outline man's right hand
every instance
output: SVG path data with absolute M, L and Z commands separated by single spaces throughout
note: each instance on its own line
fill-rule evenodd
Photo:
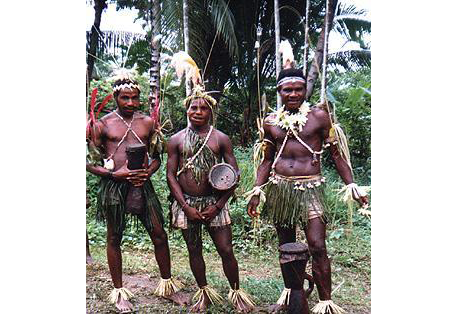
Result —
M 112 178 L 118 181 L 122 181 L 127 180 L 127 179 L 130 175 L 130 172 L 127 166 L 128 162 L 126 160 L 124 164 L 124 165 L 120 168 L 113 172 L 112 173 Z
M 184 212 L 189 220 L 194 221 L 204 221 L 202 214 L 195 208 L 190 206 L 187 203 L 183 208 Z
M 260 201 L 258 196 L 254 195 L 250 200 L 248 204 L 248 215 L 252 218 L 258 217 L 260 213 L 257 211 L 257 207 L 258 207 Z

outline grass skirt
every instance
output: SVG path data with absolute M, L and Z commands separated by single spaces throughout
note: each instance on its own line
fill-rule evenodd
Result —
M 97 203 L 97 218 L 99 221 L 103 221 L 108 217 L 113 222 L 115 231 L 120 233 L 125 229 L 128 217 L 126 214 L 126 200 L 129 190 L 132 185 L 126 181 L 120 182 L 105 178 L 101 178 L 100 182 Z M 162 208 L 150 180 L 146 180 L 142 188 L 144 202 L 145 216 L 145 228 L 148 230 L 153 230 L 152 221 L 153 214 L 157 217 L 160 224 L 163 226 L 164 221 Z
M 325 181 L 324 177 L 318 175 L 314 176 L 286 177 L 273 173 L 269 179 L 269 183 L 266 187 L 266 200 L 262 213 L 266 219 L 282 227 L 293 227 L 300 223 L 303 229 L 307 223 L 309 211 L 324 213 L 325 198 L 323 185 Z M 324 219 L 324 214 L 321 218 Z

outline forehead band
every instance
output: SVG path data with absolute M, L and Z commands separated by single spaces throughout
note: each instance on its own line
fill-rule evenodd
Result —
M 301 82 L 305 84 L 307 82 L 302 77 L 298 77 L 294 76 L 292 77 L 286 77 L 282 79 L 277 83 L 277 87 L 278 87 L 284 84 L 289 82 L 293 83 L 297 82 Z

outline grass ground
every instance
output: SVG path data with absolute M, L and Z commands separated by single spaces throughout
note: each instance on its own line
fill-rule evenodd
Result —
M 370 242 L 358 236 L 356 227 L 351 236 L 340 235 L 335 231 L 329 232 L 328 244 L 332 267 L 333 292 L 333 299 L 349 313 L 356 314 L 370 313 Z M 148 250 L 131 247 L 125 247 L 123 255 L 124 285 L 136 295 L 133 301 L 137 313 L 186 313 L 186 308 L 182 308 L 166 300 L 155 297 L 153 293 L 159 279 L 158 267 L 153 254 L 153 249 Z M 278 299 L 283 288 L 283 283 L 280 272 L 277 253 L 271 248 L 264 248 L 260 251 L 247 253 L 236 250 L 236 256 L 239 263 L 241 282 L 241 286 L 254 297 L 257 305 L 256 313 L 267 313 L 267 307 Z M 90 247 L 95 263 L 87 266 L 87 280 L 86 291 L 87 313 L 115 313 L 115 308 L 105 300 L 112 289 L 112 285 L 106 259 L 105 248 L 99 245 Z M 173 276 L 177 277 L 185 286 L 183 292 L 190 297 L 194 294 L 197 288 L 188 264 L 188 256 L 186 251 L 175 238 L 179 236 L 176 232 L 170 238 Z M 207 238 L 205 257 L 208 281 L 223 297 L 227 295 L 229 287 L 223 272 L 220 259 L 214 249 L 211 249 L 210 242 Z M 222 306 L 211 307 L 211 313 L 235 313 L 228 302 Z M 318 300 L 316 289 L 309 298 L 309 305 L 313 306 Z
M 370 313 L 371 302 L 370 265 L 370 221 L 355 213 L 352 220 L 347 214 L 349 210 L 334 192 L 342 186 L 335 171 L 328 171 L 323 174 L 327 177 L 327 233 L 327 246 L 332 265 L 333 300 L 350 314 L 363 314 Z M 241 287 L 253 296 L 257 304 L 257 312 L 266 312 L 268 305 L 275 303 L 279 297 L 283 286 L 278 260 L 277 241 L 274 228 L 264 223 L 256 230 L 251 228 L 251 221 L 246 212 L 246 202 L 242 195 L 252 187 L 254 178 L 250 151 L 235 149 L 235 153 L 241 172 L 241 181 L 236 193 L 238 197 L 230 206 L 235 254 L 239 263 Z M 124 233 L 123 242 L 123 257 L 124 285 L 135 293 L 133 301 L 137 313 L 187 313 L 185 309 L 152 295 L 159 279 L 159 274 L 150 239 L 146 235 L 143 229 L 127 228 Z M 87 281 L 86 291 L 87 313 L 115 313 L 115 307 L 105 300 L 113 288 L 106 260 L 105 245 L 106 228 L 95 220 L 96 191 L 98 179 L 92 175 L 87 175 L 87 182 L 91 206 L 87 213 L 87 228 L 91 246 L 91 253 L 96 263 L 87 266 Z M 172 262 L 172 273 L 186 286 L 182 291 L 190 297 L 196 292 L 197 288 L 188 263 L 188 257 L 183 240 L 179 232 L 168 233 Z M 208 281 L 223 297 L 228 293 L 229 285 L 223 273 L 221 262 L 208 235 L 203 242 Z M 169 191 L 166 185 L 165 168 L 166 158 L 162 166 L 152 178 L 153 184 L 167 218 L 168 204 L 167 198 Z M 223 306 L 212 307 L 210 313 L 235 313 L 230 305 L 226 302 Z M 314 306 L 318 300 L 316 289 L 309 298 L 309 306 Z M 357 182 L 368 185 L 370 181 L 367 177 Z M 346 233 L 350 220 L 353 227 L 351 233 Z M 300 232 L 297 239 L 305 239 Z

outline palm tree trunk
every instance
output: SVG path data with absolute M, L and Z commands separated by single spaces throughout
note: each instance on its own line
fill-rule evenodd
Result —
M 95 12 L 95 16 L 94 23 L 91 29 L 90 37 L 90 41 L 88 54 L 87 61 L 87 92 L 89 87 L 92 76 L 94 65 L 97 45 L 100 31 L 101 16 L 103 11 L 103 9 L 107 7 L 106 0 L 95 0 L 94 5 Z
M 281 65 L 279 49 L 280 41 L 280 19 L 279 6 L 279 2 L 278 0 L 274 0 L 274 10 L 275 32 L 275 42 L 276 64 L 276 81 L 278 77 L 281 70 Z M 281 99 L 279 95 L 277 93 L 277 109 L 281 104 Z
M 328 34 L 332 27 L 334 17 L 337 4 L 337 0 L 329 0 L 328 7 L 328 11 L 325 15 L 325 20 L 318 40 L 314 58 L 308 73 L 307 80 L 307 85 L 306 100 L 309 100 L 313 93 L 316 81 L 318 77 L 321 72 L 321 68 L 323 60 L 324 49 L 325 35 L 325 23 L 327 19 L 328 30 Z
M 149 105 L 150 113 L 151 113 L 157 99 L 159 99 L 160 85 L 160 38 L 159 36 L 161 32 L 160 21 L 160 0 L 151 0 L 150 16 L 151 30 L 151 41 L 150 43 L 151 55 L 150 80 Z
M 183 0 L 183 21 L 184 41 L 184 48 L 185 52 L 189 54 L 189 28 L 188 23 L 189 25 L 188 18 L 188 2 L 187 0 Z M 191 93 L 191 83 L 189 78 L 187 74 L 186 77 L 185 83 L 186 89 L 186 96 L 189 96 Z

